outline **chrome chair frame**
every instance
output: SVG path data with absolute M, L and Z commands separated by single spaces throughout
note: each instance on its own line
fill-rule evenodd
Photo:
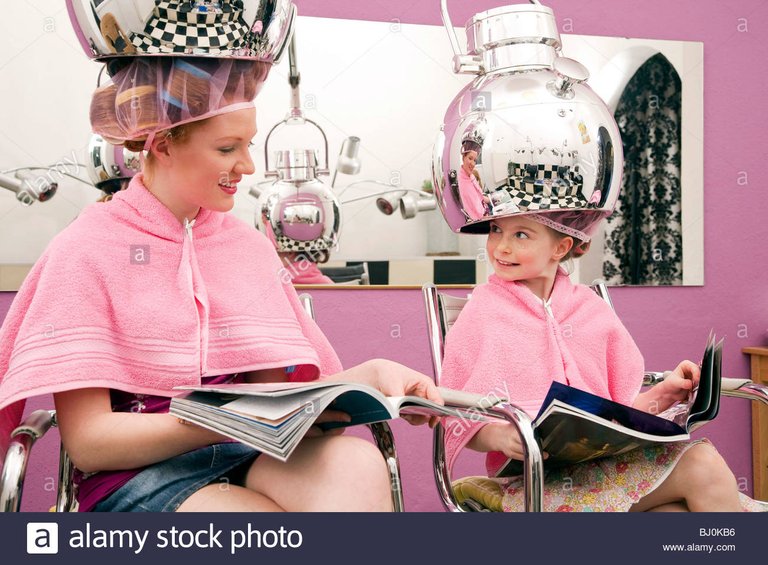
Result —
M 428 335 L 436 385 L 440 383 L 445 336 L 470 298 L 461 298 L 439 293 L 435 285 L 426 283 L 422 288 L 427 314 Z M 480 511 L 484 510 L 476 501 L 465 501 L 463 507 L 456 498 L 451 485 L 450 471 L 447 467 L 444 442 L 444 428 L 439 424 L 434 431 L 433 459 L 435 479 L 442 502 L 446 509 L 453 512 Z M 722 378 L 721 396 L 740 398 L 761 402 L 768 407 L 768 386 L 755 383 L 748 379 Z M 524 460 L 524 486 L 526 493 L 526 511 L 535 508 L 534 501 L 541 498 L 543 470 L 536 462 Z M 530 419 L 522 410 L 517 409 L 525 417 L 514 423 L 523 436 L 527 459 L 529 449 L 535 447 L 538 454 L 538 445 L 531 434 L 523 434 L 524 430 L 530 431 Z M 590 288 L 614 310 L 607 286 L 602 281 L 595 281 Z M 644 372 L 643 386 L 652 386 L 664 380 L 668 372 Z M 758 501 L 762 505 L 768 510 L 768 502 Z M 530 493 L 531 488 L 537 492 Z
M 543 493 L 543 459 L 540 448 L 534 436 L 531 419 L 521 408 L 507 402 L 497 406 L 483 409 L 483 415 L 509 422 L 518 430 L 523 441 L 524 454 L 523 467 L 523 475 L 525 496 L 524 505 L 526 511 L 540 512 L 542 507 Z M 436 385 L 440 386 L 445 336 L 468 299 L 464 299 L 440 294 L 434 284 L 425 284 L 422 288 L 428 320 L 428 334 L 435 381 Z M 445 430 L 441 422 L 434 427 L 433 442 L 433 460 L 435 480 L 442 502 L 446 510 L 453 512 L 480 511 L 473 503 L 463 505 L 457 500 L 451 486 L 451 469 L 448 468 L 444 446 Z
M 55 411 L 38 410 L 31 413 L 11 434 L 11 440 L 0 476 L 0 512 L 16 512 L 20 511 L 23 486 L 28 462 L 32 447 L 50 428 L 57 427 Z M 68 512 L 77 510 L 77 504 L 73 479 L 74 467 L 62 444 L 60 448 L 56 512 Z

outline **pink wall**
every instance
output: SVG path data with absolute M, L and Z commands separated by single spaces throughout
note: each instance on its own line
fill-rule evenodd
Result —
M 727 376 L 748 377 L 749 365 L 740 348 L 752 345 L 768 345 L 768 294 L 766 287 L 768 200 L 758 182 L 766 148 L 763 138 L 768 78 L 749 64 L 768 60 L 768 48 L 759 33 L 768 21 L 768 5 L 761 0 L 739 0 L 738 4 L 709 0 L 549 0 L 561 27 L 566 24 L 571 33 L 704 41 L 705 107 L 705 286 L 686 288 L 620 288 L 612 292 L 617 310 L 645 354 L 648 368 L 671 368 L 681 357 L 697 358 L 710 327 L 727 338 L 724 363 Z M 420 294 L 416 291 L 376 290 L 314 291 L 318 319 L 347 366 L 372 357 L 388 357 L 429 373 L 430 368 Z M 438 0 L 391 0 L 387 2 L 349 2 L 345 0 L 295 0 L 302 15 L 440 25 Z M 430 431 L 396 425 L 409 510 L 438 510 L 429 463 Z M 748 480 L 751 492 L 750 420 L 748 408 L 738 401 L 728 400 L 716 422 L 704 428 L 728 460 L 737 477 Z M 33 459 L 25 508 L 39 510 L 50 506 L 49 479 L 55 474 L 51 464 L 54 448 L 52 444 Z M 454 24 L 461 24 L 474 13 L 502 4 L 484 0 L 449 2 Z M 0 293 L 0 316 L 4 316 L 11 295 Z M 400 337 L 392 337 L 393 323 L 400 327 Z

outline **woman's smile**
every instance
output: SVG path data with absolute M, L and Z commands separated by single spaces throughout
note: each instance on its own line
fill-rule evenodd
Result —
M 234 195 L 237 191 L 238 186 L 240 179 L 234 181 L 230 181 L 219 183 L 219 187 L 226 193 L 230 195 Z

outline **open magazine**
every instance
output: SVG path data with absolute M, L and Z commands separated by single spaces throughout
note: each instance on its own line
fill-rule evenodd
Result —
M 710 334 L 701 365 L 701 375 L 699 383 L 686 402 L 678 403 L 658 416 L 617 403 L 561 383 L 553 382 L 533 425 L 541 449 L 550 456 L 544 462 L 546 469 L 576 464 L 603 457 L 619 455 L 654 443 L 684 441 L 690 439 L 690 432 L 716 417 L 719 409 L 721 383 L 722 341 L 716 343 L 714 336 Z M 497 473 L 497 477 L 513 476 L 523 474 L 522 461 L 509 459 Z
M 459 416 L 456 410 L 416 396 L 386 397 L 378 390 L 364 384 L 332 381 L 316 381 L 308 383 L 227 384 L 178 388 L 188 391 L 172 399 L 169 412 L 187 421 L 212 430 L 251 446 L 282 461 L 286 461 L 319 415 L 327 408 L 347 413 L 351 418 L 351 422 L 325 422 L 317 425 L 324 429 L 380 422 L 409 414 Z M 446 403 L 473 404 L 482 400 L 478 395 L 440 389 Z

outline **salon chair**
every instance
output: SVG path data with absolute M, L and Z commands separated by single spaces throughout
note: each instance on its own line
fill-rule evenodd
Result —
M 452 512 L 490 511 L 489 506 L 500 509 L 499 501 L 488 504 L 491 497 L 483 485 L 486 479 L 479 476 L 477 483 L 465 485 L 461 494 L 455 490 L 451 480 L 451 470 L 447 465 L 444 438 L 445 430 L 442 424 L 438 424 L 434 430 L 433 459 L 435 480 L 444 507 Z M 436 385 L 440 385 L 445 336 L 455 322 L 470 297 L 462 298 L 439 292 L 434 284 L 425 284 L 422 288 L 426 311 L 428 335 Z M 721 395 L 758 401 L 768 405 L 768 387 L 754 383 L 748 379 L 722 378 Z M 652 386 L 664 380 L 664 372 L 645 372 L 643 385 Z M 606 284 L 597 281 L 590 287 L 613 308 Z M 764 509 L 768 512 L 768 502 L 758 501 Z M 530 488 L 526 482 L 526 491 Z M 530 426 L 530 419 L 526 425 Z

